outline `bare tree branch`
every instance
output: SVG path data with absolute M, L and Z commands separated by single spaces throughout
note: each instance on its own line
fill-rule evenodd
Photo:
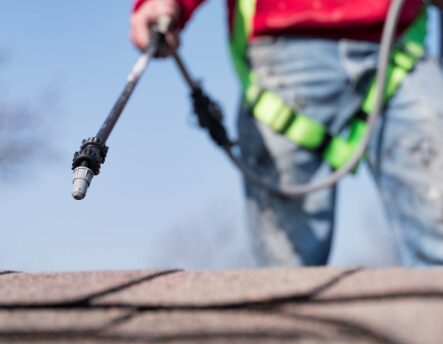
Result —
M 36 161 L 43 161 L 46 163 L 55 157 L 56 153 L 52 144 L 51 133 L 51 115 L 57 98 L 53 92 L 48 92 L 44 94 L 36 105 L 31 105 L 21 101 L 6 101 L 0 98 L 0 179 L 15 179 L 26 175 L 26 169 L 30 168 Z M 7 59 L 5 53 L 0 50 L 0 66 Z

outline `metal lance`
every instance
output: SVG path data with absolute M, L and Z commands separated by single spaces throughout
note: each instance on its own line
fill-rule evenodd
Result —
M 73 173 L 72 195 L 74 199 L 81 200 L 85 198 L 88 189 L 94 176 L 99 174 L 101 166 L 105 161 L 108 150 L 106 143 L 122 113 L 133 92 L 149 63 L 157 52 L 162 40 L 162 35 L 167 32 L 170 24 L 170 19 L 165 17 L 160 19 L 156 26 L 152 30 L 150 43 L 142 54 L 138 59 L 128 77 L 127 82 L 123 90 L 109 114 L 95 137 L 84 139 L 79 150 L 74 155 L 72 167 Z

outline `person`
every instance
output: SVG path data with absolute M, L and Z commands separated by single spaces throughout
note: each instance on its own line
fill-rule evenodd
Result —
M 321 124 L 331 133 L 338 134 L 344 129 L 361 107 L 377 66 L 379 44 L 390 1 L 386 0 L 365 1 L 361 0 L 228 0 L 229 24 L 232 38 L 236 39 L 240 3 L 249 2 L 250 18 L 243 13 L 243 21 L 251 20 L 247 38 L 246 62 L 260 89 L 276 95 L 295 113 L 305 114 L 303 118 Z M 405 76 L 385 107 L 384 115 L 377 125 L 365 156 L 381 195 L 395 238 L 398 257 L 402 265 L 423 266 L 443 263 L 443 136 L 443 78 L 437 62 L 425 53 Z M 336 186 L 311 193 L 299 198 L 289 199 L 270 193 L 245 179 L 248 217 L 257 259 L 260 266 L 285 265 L 323 265 L 327 263 L 331 247 L 336 201 Z M 285 187 L 320 179 L 332 172 L 330 166 L 319 154 L 291 141 L 287 137 L 251 115 L 252 105 L 243 104 L 238 119 L 239 142 L 244 161 L 264 178 Z M 178 47 L 180 31 L 203 0 L 136 0 L 131 18 L 131 38 L 139 49 L 146 47 L 150 39 L 148 27 L 163 16 L 171 17 L 175 25 L 166 38 L 171 50 L 162 52 L 165 57 Z M 423 11 L 422 0 L 406 0 L 399 19 L 398 39 L 411 27 Z M 436 3 L 441 8 L 441 0 Z

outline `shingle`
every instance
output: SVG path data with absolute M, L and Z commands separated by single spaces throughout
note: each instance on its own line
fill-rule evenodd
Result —
M 146 271 L 108 272 L 84 272 L 62 273 L 45 273 L 39 274 L 17 273 L 5 274 L 0 276 L 0 305 L 19 303 L 62 302 L 72 302 L 109 289 L 110 288 L 135 281 L 157 273 L 157 271 Z
M 38 274 L 0 274 L 0 343 L 142 343 L 149 342 L 172 343 L 289 343 L 300 341 L 304 343 L 345 342 L 372 343 L 443 343 L 443 268 L 423 269 L 388 269 L 378 270 L 318 268 L 222 271 L 168 271 L 98 272 Z
M 354 273 L 355 269 L 320 268 L 302 269 L 286 269 L 276 268 L 274 269 L 227 271 L 212 272 L 208 271 L 191 271 L 173 274 L 154 280 L 149 283 L 140 284 L 126 289 L 116 294 L 110 294 L 95 300 L 95 302 L 112 304 L 116 303 L 156 305 L 178 304 L 195 304 L 193 305 L 236 303 L 241 302 L 254 301 L 283 296 L 299 296 L 309 293 L 316 292 L 317 288 L 321 288 L 326 284 Z

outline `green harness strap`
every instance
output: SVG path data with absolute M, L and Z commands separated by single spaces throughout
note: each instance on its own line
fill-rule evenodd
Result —
M 252 30 L 252 20 L 255 12 L 256 0 L 237 0 L 234 21 L 234 26 L 230 41 L 231 55 L 244 92 L 245 103 L 251 107 L 254 118 L 270 127 L 275 131 L 282 134 L 291 141 L 303 148 L 322 152 L 324 160 L 328 162 L 332 168 L 337 169 L 345 165 L 359 145 L 366 132 L 367 126 L 365 119 L 372 111 L 377 91 L 377 86 L 374 79 L 371 83 L 362 104 L 362 108 L 350 124 L 347 137 L 330 134 L 325 126 L 302 113 L 296 113 L 277 95 L 270 91 L 260 89 L 256 81 L 256 77 L 252 72 L 247 61 L 248 38 Z M 402 37 L 397 45 L 393 50 L 387 76 L 387 84 L 385 94 L 385 105 L 392 98 L 405 77 L 414 67 L 416 63 L 424 54 L 424 42 L 426 34 L 426 27 L 427 19 L 425 6 L 419 16 Z

